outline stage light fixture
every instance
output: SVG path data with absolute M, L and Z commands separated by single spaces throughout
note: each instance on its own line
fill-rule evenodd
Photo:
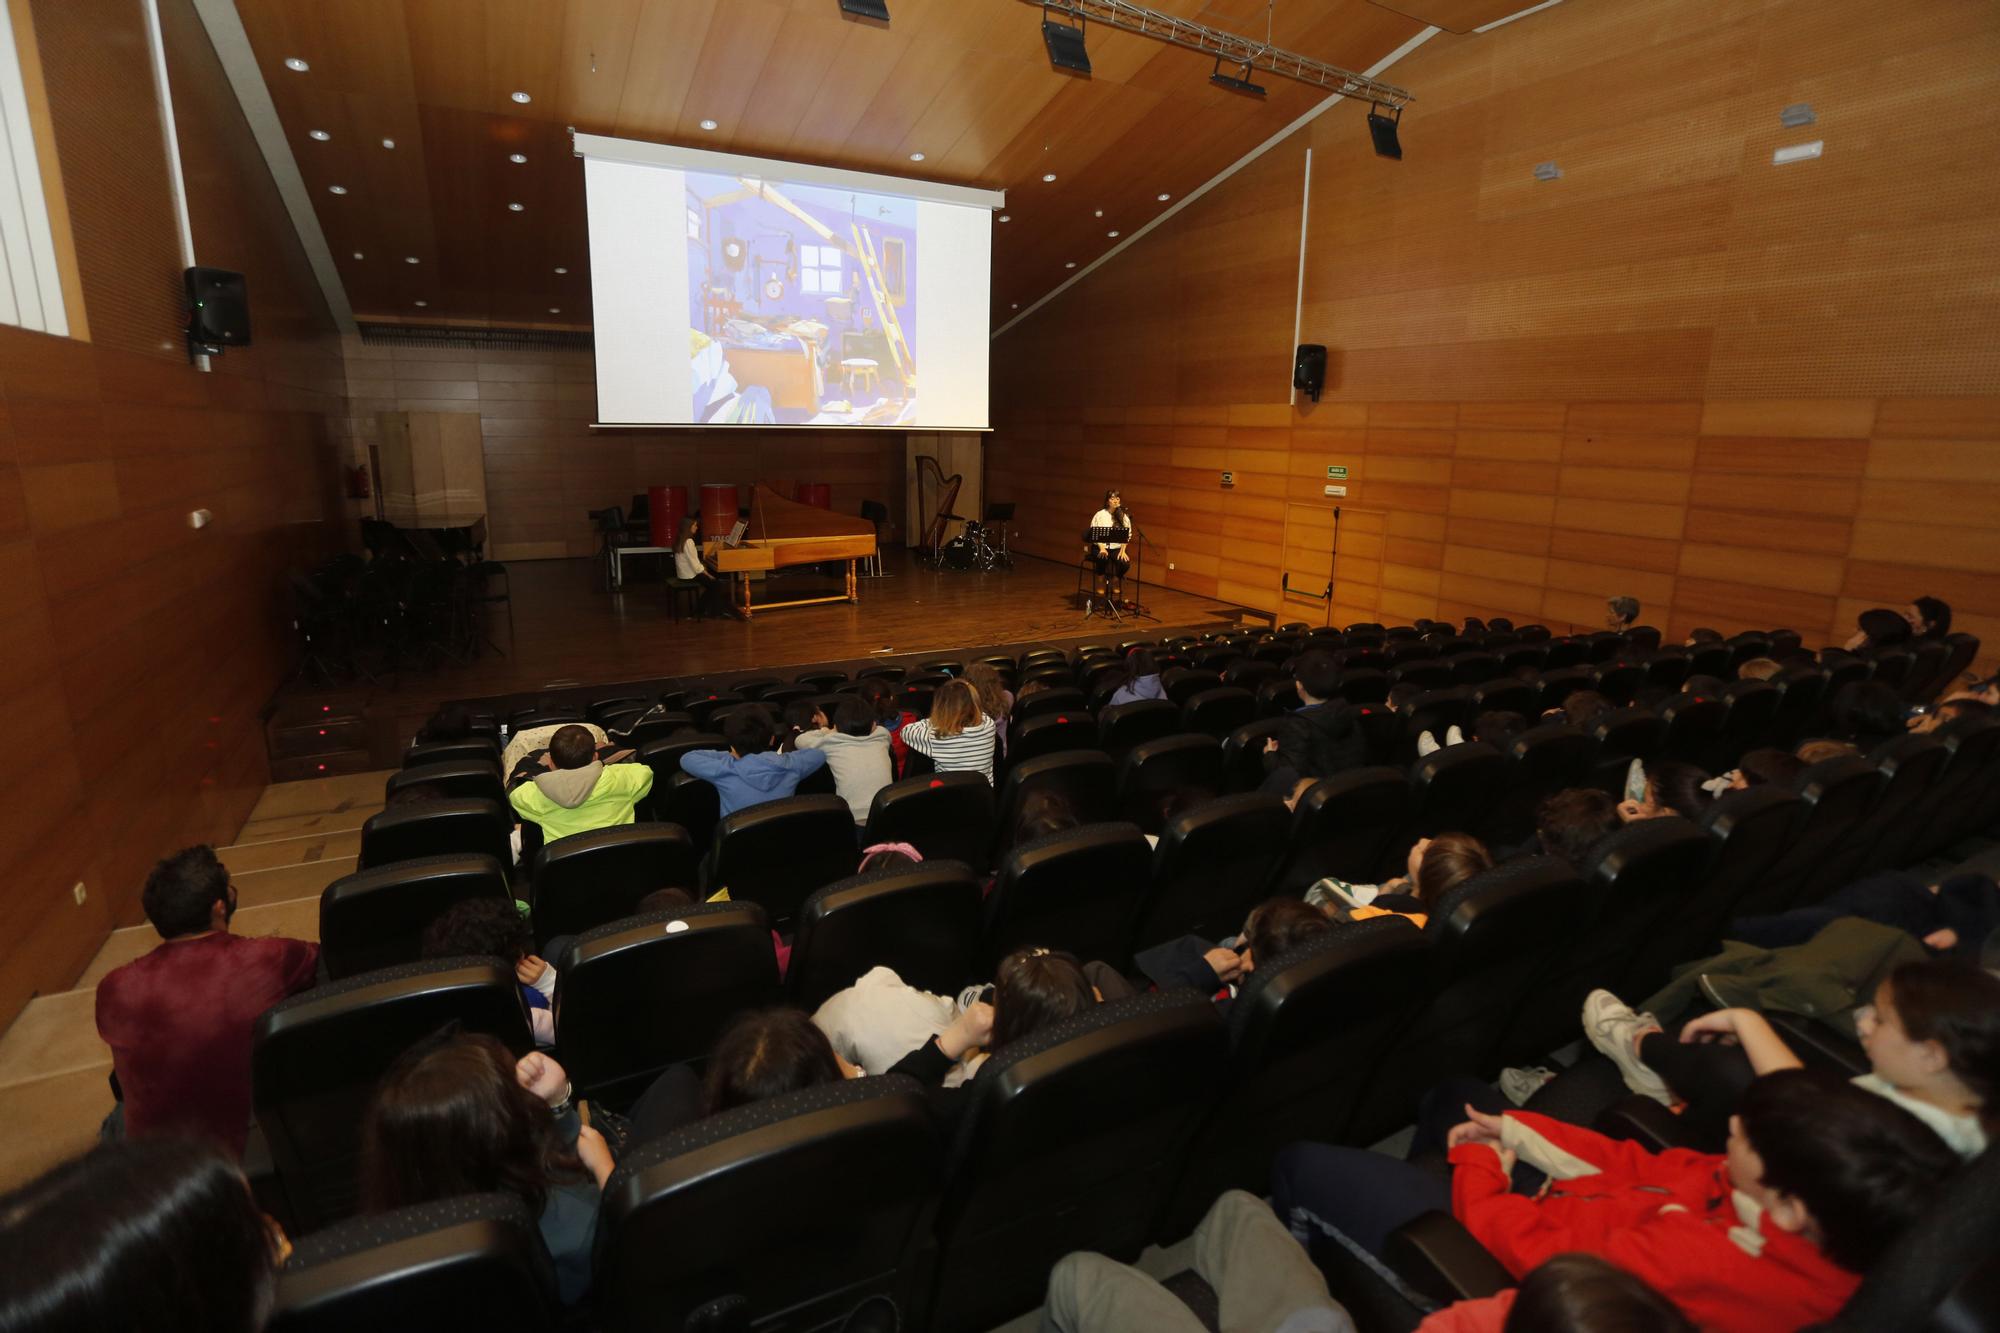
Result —
M 1267 95 L 1267 89 L 1251 81 L 1249 77 L 1252 67 L 1249 63 L 1242 64 L 1240 75 L 1225 75 L 1220 70 L 1220 58 L 1218 57 L 1215 68 L 1210 77 L 1211 83 L 1228 90 L 1262 98 Z
M 839 7 L 843 15 L 851 17 L 888 23 L 889 15 L 886 0 L 839 0 Z
M 1401 107 L 1394 107 L 1392 115 L 1384 115 L 1380 104 L 1372 104 L 1367 121 L 1373 144 L 1374 152 L 1379 156 L 1399 160 L 1403 155 L 1398 136 Z
M 1093 70 L 1086 49 L 1083 29 L 1051 21 L 1045 17 L 1042 26 L 1042 35 L 1052 68 L 1089 77 Z

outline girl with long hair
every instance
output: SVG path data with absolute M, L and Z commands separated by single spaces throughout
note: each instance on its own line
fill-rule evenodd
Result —
M 994 774 L 996 721 L 983 713 L 977 693 L 967 681 L 958 678 L 939 687 L 933 698 L 931 714 L 927 719 L 909 723 L 901 728 L 900 737 L 911 749 L 931 757 L 938 771 L 973 771 L 981 773 L 991 784 Z

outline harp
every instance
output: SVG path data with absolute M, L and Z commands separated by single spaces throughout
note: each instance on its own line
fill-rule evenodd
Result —
M 934 457 L 922 455 L 917 457 L 918 471 L 917 483 L 919 511 L 930 515 L 923 532 L 921 546 L 935 564 L 943 545 L 947 521 L 963 519 L 952 511 L 962 487 L 962 474 L 945 475 Z M 926 484 L 931 487 L 932 504 L 926 504 Z

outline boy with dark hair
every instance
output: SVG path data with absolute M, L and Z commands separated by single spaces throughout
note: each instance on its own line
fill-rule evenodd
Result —
M 1743 1095 L 1723 1156 L 1678 1149 L 1658 1153 L 1526 1111 L 1491 1115 L 1475 1111 L 1449 1135 L 1450 1184 L 1421 1167 L 1363 1150 L 1298 1143 L 1280 1153 L 1274 1171 L 1274 1206 L 1298 1236 L 1335 1232 L 1379 1255 L 1390 1233 L 1425 1211 L 1446 1208 L 1517 1278 L 1558 1253 L 1597 1254 L 1651 1283 L 1702 1328 L 1734 1333 L 1797 1328 L 1832 1318 L 1857 1287 L 1862 1274 L 1931 1203 L 1936 1190 L 1958 1167 L 1958 1157 L 1929 1127 L 1898 1105 L 1823 1071 L 1791 1069 L 1758 1078 Z M 1548 1181 L 1534 1197 L 1512 1192 L 1516 1162 L 1537 1169 Z
M 819 749 L 803 748 L 786 754 L 772 751 L 778 732 L 773 714 L 761 704 L 733 711 L 724 724 L 724 735 L 731 748 L 727 753 L 711 750 L 693 751 L 682 755 L 681 770 L 710 783 L 717 789 L 720 818 L 756 804 L 793 796 L 800 782 L 827 764 L 826 754 Z
M 535 939 L 528 922 L 511 897 L 474 897 L 456 903 L 425 928 L 419 952 L 424 959 L 466 956 L 498 957 L 512 966 L 530 1018 L 532 1035 L 538 1047 L 554 1045 L 552 1001 L 557 979 L 556 968 L 534 953 Z M 560 948 L 551 947 L 551 956 L 560 956 Z
M 1295 687 L 1303 705 L 1284 720 L 1283 728 L 1266 742 L 1265 757 L 1267 776 L 1261 790 L 1283 797 L 1289 796 L 1302 778 L 1325 778 L 1362 765 L 1366 760 L 1366 741 L 1351 707 L 1337 693 L 1341 670 L 1328 653 L 1313 649 L 1297 659 L 1294 670 Z
M 1596 842 L 1606 834 L 1620 826 L 1617 802 L 1606 792 L 1592 788 L 1570 788 L 1558 792 L 1543 800 L 1537 812 L 1537 836 L 1541 850 L 1566 862 L 1572 867 L 1580 870 Z
M 799 732 L 795 742 L 797 750 L 822 752 L 833 773 L 836 791 L 848 804 L 857 827 L 866 824 L 874 796 L 894 779 L 889 732 L 877 723 L 875 711 L 861 698 L 850 694 L 840 699 L 830 720 L 824 711 L 814 709 L 811 720 L 814 729 Z
M 164 941 L 151 952 L 110 972 L 96 987 L 96 1028 L 112 1052 L 114 1070 L 122 1093 L 123 1133 L 132 1137 L 179 1134 L 204 1137 L 240 1157 L 250 1121 L 250 1054 L 254 1023 L 266 1008 L 312 985 L 318 959 L 317 944 L 276 937 L 246 939 L 229 931 L 238 896 L 213 849 L 205 844 L 185 849 L 159 862 L 149 874 L 142 895 L 143 910 Z
M 650 766 L 631 762 L 604 762 L 597 757 L 597 739 L 584 725 L 570 724 L 556 729 L 541 762 L 543 771 L 516 784 L 508 795 L 515 813 L 541 825 L 545 845 L 567 835 L 636 822 L 635 804 L 651 790 L 653 775 Z
M 1192 934 L 1139 952 L 1133 960 L 1138 971 L 1162 989 L 1186 986 L 1213 996 L 1227 988 L 1230 994 L 1217 1000 L 1225 1007 L 1237 988 L 1262 963 L 1269 963 L 1284 954 L 1335 929 L 1334 923 L 1319 909 L 1300 898 L 1276 897 L 1264 901 L 1251 910 L 1235 946 L 1213 944 Z

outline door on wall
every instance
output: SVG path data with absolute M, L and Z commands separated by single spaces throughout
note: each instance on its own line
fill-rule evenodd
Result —
M 1337 535 L 1345 557 L 1349 539 L 1365 532 L 1381 532 L 1384 516 L 1378 511 L 1360 511 L 1348 506 L 1295 503 L 1286 505 L 1284 538 L 1277 624 L 1297 620 L 1312 624 L 1341 624 L 1375 617 L 1379 603 L 1380 559 L 1340 559 L 1336 554 Z

